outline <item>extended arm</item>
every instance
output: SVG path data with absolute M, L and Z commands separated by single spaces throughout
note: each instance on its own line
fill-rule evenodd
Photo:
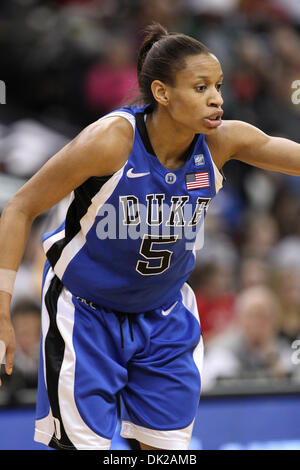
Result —
M 5 269 L 13 271 L 17 271 L 23 256 L 26 243 L 32 223 L 37 216 L 47 210 L 61 200 L 90 177 L 108 175 L 120 169 L 126 161 L 131 150 L 133 139 L 133 131 L 131 126 L 125 119 L 116 117 L 102 120 L 92 124 L 82 131 L 78 136 L 55 155 L 20 189 L 3 210 L 0 221 L 0 269 Z M 11 295 L 1 289 L 0 281 L 0 339 L 6 344 L 6 372 L 10 374 L 13 363 L 14 347 L 14 334 L 10 319 L 10 307 Z
M 266 134 L 252 125 L 238 121 L 228 121 L 230 124 L 227 131 L 230 144 L 230 159 L 237 159 L 246 163 L 263 169 L 275 171 L 293 175 L 300 176 L 300 144 L 286 138 L 278 137 L 273 137 Z

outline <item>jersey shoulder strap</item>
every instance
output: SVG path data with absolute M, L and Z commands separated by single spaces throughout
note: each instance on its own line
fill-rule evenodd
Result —
M 141 107 L 133 106 L 124 106 L 105 115 L 100 118 L 99 121 L 109 117 L 115 116 L 122 117 L 128 120 L 132 126 L 135 132 L 136 124 L 135 114 L 139 112 L 143 112 L 145 108 L 145 106 Z

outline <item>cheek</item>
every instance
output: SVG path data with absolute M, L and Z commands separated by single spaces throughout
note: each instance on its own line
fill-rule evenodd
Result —
M 174 119 L 185 122 L 189 122 L 194 117 L 197 112 L 198 116 L 201 112 L 201 104 L 199 98 L 197 101 L 197 95 L 190 93 L 175 93 L 171 98 L 169 104 L 169 109 L 171 114 Z

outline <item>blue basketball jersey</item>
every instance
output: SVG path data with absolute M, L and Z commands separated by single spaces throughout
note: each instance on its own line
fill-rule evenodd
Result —
M 145 121 L 150 107 L 126 106 L 103 117 L 118 116 L 128 119 L 134 129 L 134 141 L 131 154 L 121 169 L 110 176 L 90 178 L 73 191 L 65 220 L 58 229 L 43 236 L 43 246 L 48 260 L 61 281 L 73 294 L 105 308 L 130 313 L 144 312 L 168 305 L 180 296 L 180 290 L 193 269 L 195 261 L 195 248 L 204 217 L 210 201 L 222 186 L 222 177 L 213 162 L 203 134 L 197 134 L 187 152 L 184 166 L 176 170 L 170 170 L 164 167 L 155 155 L 148 136 Z

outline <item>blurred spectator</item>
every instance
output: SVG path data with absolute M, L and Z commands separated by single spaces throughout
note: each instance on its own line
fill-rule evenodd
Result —
M 240 8 L 243 13 L 247 15 L 249 21 L 256 21 L 254 22 L 262 21 L 264 22 L 273 21 L 277 19 L 286 19 L 287 15 L 285 9 L 282 5 L 282 2 L 278 2 L 278 0 L 240 0 Z
M 245 213 L 245 217 L 242 226 L 241 254 L 244 257 L 254 256 L 267 261 L 271 254 L 278 239 L 278 232 L 276 220 L 268 212 L 259 213 L 256 211 Z
M 269 260 L 273 269 L 280 269 L 284 268 L 291 269 L 295 272 L 300 266 L 300 236 L 292 235 L 281 238 L 275 246 L 274 246 Z
M 186 0 L 189 7 L 194 14 L 200 14 L 207 13 L 221 15 L 226 15 L 234 13 L 238 5 L 239 0 Z
M 255 286 L 242 291 L 237 297 L 235 307 L 236 323 L 232 330 L 218 337 L 209 345 L 204 363 L 203 383 L 206 390 L 216 384 L 219 379 L 227 378 L 254 379 L 266 378 L 275 379 L 289 377 L 292 371 L 291 352 L 291 345 L 278 336 L 280 308 L 277 296 L 265 286 Z
M 14 307 L 12 311 L 12 319 L 15 330 L 16 340 L 15 363 L 15 367 L 24 378 L 24 385 L 31 386 L 36 386 L 36 375 L 39 355 L 40 333 L 40 306 L 31 300 L 23 299 L 16 305 Z
M 205 218 L 205 222 L 201 230 L 204 229 L 202 244 L 204 246 L 199 245 L 196 255 L 196 266 L 200 267 L 204 264 L 213 262 L 214 263 L 231 266 L 234 270 L 238 262 L 238 253 L 231 232 L 235 233 L 235 225 L 239 219 L 241 213 L 240 208 L 235 209 L 239 204 L 237 202 L 235 207 L 230 197 L 226 192 L 221 195 L 220 192 L 215 199 L 211 202 L 209 210 Z M 228 207 L 232 208 L 231 219 L 227 213 Z
M 124 101 L 133 87 L 137 87 L 137 82 L 136 67 L 132 55 L 130 44 L 125 38 L 111 38 L 107 45 L 106 55 L 96 64 L 92 65 L 87 71 L 84 83 L 84 87 L 87 105 L 92 112 L 99 113 L 99 117 L 104 114 L 124 104 Z
M 12 320 L 15 331 L 16 343 L 14 367 L 12 376 L 6 376 L 4 381 L 5 389 L 9 392 L 10 402 L 17 404 L 25 404 L 34 401 L 35 394 L 37 387 L 38 365 L 40 341 L 40 330 L 41 326 L 40 319 L 40 305 L 28 298 L 23 298 L 16 304 L 12 310 Z
M 269 286 L 271 276 L 269 263 L 265 261 L 258 257 L 245 257 L 241 259 L 241 263 L 239 269 L 239 279 L 237 285 L 239 290 L 243 290 L 252 287 L 262 285 Z
M 295 340 L 300 338 L 300 264 L 296 267 L 292 268 L 287 267 L 275 270 L 273 274 L 273 287 L 278 296 L 282 313 L 280 321 L 280 328 L 279 332 L 281 336 L 287 339 L 291 343 Z
M 254 168 L 248 174 L 245 179 L 244 183 L 245 189 L 247 196 L 248 206 L 248 210 L 257 211 L 260 213 L 264 212 L 269 213 L 272 209 L 275 199 L 277 195 L 277 190 L 278 186 L 282 180 L 282 177 L 279 173 L 264 171 L 260 169 Z
M 286 182 L 286 185 L 280 184 L 276 187 L 276 192 L 272 206 L 269 208 L 277 222 L 280 240 L 286 239 L 291 236 L 298 234 L 300 237 L 300 203 L 297 190 L 296 192 L 294 188 L 296 181 L 284 178 L 283 177 L 282 182 Z M 299 188 L 299 178 L 297 178 L 298 186 Z
M 151 3 L 147 0 L 138 0 L 135 4 L 136 7 L 135 12 L 135 22 L 140 32 L 147 26 L 154 21 L 158 22 L 165 25 L 167 29 L 173 31 L 180 30 L 180 22 L 182 18 L 181 16 L 184 12 L 186 5 L 185 0 L 151 0 Z
M 233 319 L 233 304 L 235 296 L 233 290 L 233 276 L 229 269 L 223 265 L 212 263 L 197 268 L 191 279 L 195 279 L 193 286 L 196 298 L 201 325 L 201 329 L 205 343 L 226 330 L 230 327 Z

